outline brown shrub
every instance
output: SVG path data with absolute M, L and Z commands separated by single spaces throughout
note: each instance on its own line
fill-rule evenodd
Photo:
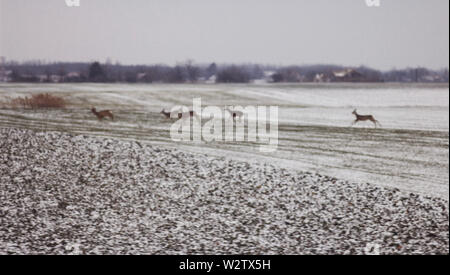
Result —
M 11 100 L 11 106 L 15 108 L 19 107 L 36 109 L 39 108 L 63 108 L 66 106 L 66 102 L 63 98 L 45 93 L 41 93 L 39 94 L 35 94 L 30 97 L 21 97 Z

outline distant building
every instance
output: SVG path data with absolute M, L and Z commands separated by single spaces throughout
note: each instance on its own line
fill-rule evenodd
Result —
M 80 78 L 81 76 L 79 72 L 71 72 L 67 74 L 66 77 L 67 78 Z
M 275 71 L 264 71 L 263 73 L 265 82 L 268 83 L 273 82 L 273 78 L 272 76 L 277 72 Z
M 51 75 L 50 78 L 50 82 L 54 83 L 58 83 L 62 81 L 63 77 L 59 75 Z
M 273 71 L 264 71 L 263 74 L 262 78 L 253 80 L 253 83 L 258 84 L 264 84 L 273 82 L 273 75 L 277 72 Z
M 146 73 L 138 73 L 137 76 L 137 81 L 141 81 L 145 79 L 147 75 Z
M 212 75 L 212 76 L 208 78 L 205 82 L 205 83 L 212 84 L 216 83 L 216 79 L 217 79 L 216 75 Z
M 365 80 L 364 75 L 353 69 L 348 69 L 340 71 L 334 72 L 333 73 L 334 81 L 339 82 L 361 82 Z
M 438 75 L 427 75 L 420 78 L 421 83 L 422 82 L 431 82 L 429 83 L 443 82 L 442 78 Z
M 4 68 L 0 68 L 0 82 L 9 82 L 13 79 L 11 77 L 12 75 L 12 71 L 8 71 L 3 69 Z
M 48 80 L 48 76 L 44 74 L 40 74 L 42 75 L 37 75 L 37 77 L 39 80 L 39 82 L 47 82 Z

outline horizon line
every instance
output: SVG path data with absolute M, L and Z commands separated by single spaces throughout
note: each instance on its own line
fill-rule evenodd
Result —
M 160 66 L 175 67 L 180 65 L 184 65 L 190 62 L 194 65 L 205 66 L 213 64 L 220 66 L 246 66 L 250 65 L 280 68 L 285 67 L 300 67 L 323 66 L 329 66 L 349 68 L 366 68 L 382 72 L 386 72 L 398 70 L 417 69 L 425 69 L 435 71 L 449 70 L 449 66 L 439 68 L 435 68 L 419 65 L 414 66 L 412 65 L 400 67 L 393 66 L 391 69 L 381 69 L 364 64 L 356 65 L 350 65 L 330 63 L 322 63 L 288 64 L 281 64 L 250 62 L 217 62 L 213 61 L 209 62 L 197 62 L 193 59 L 187 59 L 183 61 L 178 61 L 174 64 L 164 63 L 166 62 L 144 63 L 123 63 L 118 60 L 114 60 L 111 58 L 107 58 L 107 60 L 101 61 L 98 59 L 94 59 L 87 61 L 65 61 L 61 60 L 57 61 L 42 59 L 31 59 L 19 61 L 14 59 L 8 60 L 8 58 L 4 56 L 0 56 L 0 65 L 8 65 L 8 63 L 16 63 L 19 65 L 24 65 L 41 62 L 45 65 L 54 64 L 60 64 L 64 63 L 71 64 L 81 63 L 90 64 L 97 62 L 101 64 L 108 64 L 116 66 Z M 7 61 L 2 64 L 3 63 L 2 57 Z

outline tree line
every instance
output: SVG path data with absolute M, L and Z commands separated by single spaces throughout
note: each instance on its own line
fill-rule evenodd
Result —
M 259 80 L 267 82 L 364 82 L 438 82 L 449 83 L 449 69 L 433 70 L 425 68 L 419 68 L 395 69 L 385 72 L 362 66 L 358 67 L 349 67 L 334 65 L 277 66 L 252 64 L 230 65 L 213 63 L 209 64 L 196 64 L 190 61 L 173 66 L 163 65 L 127 65 L 95 62 L 89 63 L 67 63 L 62 62 L 54 63 L 45 63 L 37 61 L 24 63 L 10 62 L 3 64 L 3 73 L 8 72 L 9 76 L 8 81 L 15 82 L 87 82 L 110 83 L 118 82 L 135 83 L 194 83 L 199 82 L 222 83 L 248 83 Z

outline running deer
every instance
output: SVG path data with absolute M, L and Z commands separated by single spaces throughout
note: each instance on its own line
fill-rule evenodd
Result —
M 187 116 L 192 117 L 197 117 L 197 115 L 194 111 L 191 111 L 187 112 L 178 112 L 178 117 L 179 119 L 183 118 L 183 114 L 186 118 Z M 161 111 L 161 115 L 162 114 L 168 119 L 172 118 L 171 117 L 171 113 L 170 112 L 166 112 L 164 109 Z
M 91 110 L 94 115 L 96 115 L 99 120 L 103 120 L 105 117 L 109 117 L 112 120 L 114 120 L 114 117 L 111 111 L 107 110 L 105 110 L 98 112 L 97 113 L 96 108 L 92 108 Z
M 358 114 L 356 109 L 351 113 L 356 116 L 356 118 L 354 122 L 353 121 L 352 126 L 358 122 L 361 121 L 370 121 L 374 124 L 376 128 L 378 124 L 380 126 L 382 125 L 371 115 L 360 115 Z
M 233 118 L 233 119 L 237 119 L 235 118 L 238 117 L 240 121 L 244 115 L 244 113 L 240 111 L 230 110 L 229 108 L 225 108 L 226 112 L 227 110 Z

